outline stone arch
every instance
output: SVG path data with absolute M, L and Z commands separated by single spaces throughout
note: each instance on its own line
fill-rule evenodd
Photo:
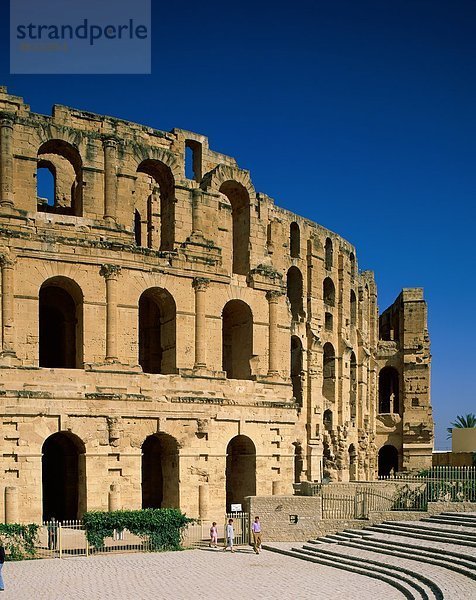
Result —
M 294 483 L 298 483 L 301 481 L 301 477 L 303 469 L 304 461 L 303 454 L 303 450 L 301 442 L 297 441 L 293 442 L 294 450 Z
M 297 266 L 291 266 L 287 273 L 286 285 L 287 293 L 287 297 L 290 303 L 292 319 L 294 321 L 299 322 L 304 315 L 303 300 L 303 277 L 301 272 Z
M 326 277 L 323 282 L 323 300 L 326 305 L 334 307 L 335 305 L 335 287 L 333 282 L 330 277 Z
M 290 375 L 292 384 L 293 396 L 298 405 L 302 405 L 303 401 L 302 376 L 303 364 L 303 349 L 301 339 L 297 336 L 291 336 L 291 353 Z
M 231 504 L 238 503 L 244 505 L 244 498 L 247 496 L 252 496 L 256 495 L 256 449 L 255 445 L 251 439 L 244 435 L 237 435 L 229 441 L 226 452 L 226 505 L 227 511 L 231 511 Z
M 349 256 L 350 268 L 350 276 L 352 280 L 354 280 L 356 273 L 356 263 L 355 256 L 353 252 L 351 252 Z
M 83 368 L 83 294 L 81 288 L 74 280 L 60 276 L 55 276 L 45 281 L 41 286 L 39 292 L 39 366 L 50 368 Z
M 250 267 L 249 258 L 250 230 L 250 199 L 248 191 L 244 185 L 233 180 L 229 180 L 222 183 L 218 191 L 227 197 L 231 206 L 232 230 L 232 272 L 238 274 L 247 275 Z
M 379 373 L 379 413 L 390 413 L 399 414 L 400 405 L 399 388 L 399 372 L 394 367 L 388 366 L 381 369 Z
M 233 299 L 226 303 L 222 312 L 222 368 L 230 379 L 251 379 L 251 359 L 253 355 L 253 315 L 250 306 L 241 300 Z
M 398 471 L 399 460 L 399 456 L 398 451 L 396 447 L 390 444 L 386 444 L 380 448 L 378 455 L 378 475 L 385 477 L 393 474 Z
M 323 416 L 323 426 L 325 431 L 330 432 L 332 431 L 333 427 L 333 415 L 332 410 L 328 409 L 324 411 Z
M 137 173 L 146 175 L 149 179 L 141 180 L 139 174 L 136 183 L 136 188 L 140 191 L 136 200 L 136 209 L 141 213 L 146 213 L 151 219 L 155 215 L 154 208 L 150 209 L 149 205 L 151 196 L 158 196 L 157 202 L 158 206 L 155 210 L 159 210 L 160 218 L 160 231 L 159 250 L 164 251 L 170 251 L 174 249 L 175 241 L 175 180 L 173 171 L 169 164 L 158 159 L 150 158 L 146 158 L 140 162 L 137 168 Z M 155 222 L 149 222 L 147 226 L 149 233 L 155 226 Z M 143 191 L 146 195 L 146 198 L 141 198 Z
M 204 175 L 201 184 L 201 188 L 207 191 L 218 192 L 223 184 L 228 181 L 233 181 L 243 186 L 246 190 L 250 199 L 250 204 L 253 205 L 256 199 L 256 195 L 254 187 L 251 181 L 249 172 L 229 165 L 220 164 Z
M 327 270 L 331 270 L 333 266 L 333 245 L 332 240 L 328 237 L 327 239 L 326 237 L 325 248 L 325 267 Z
M 139 363 L 145 373 L 170 374 L 176 372 L 176 306 L 174 298 L 166 289 L 156 287 L 145 290 L 140 296 L 138 305 L 139 321 Z
M 77 436 L 69 431 L 60 431 L 49 436 L 42 445 L 42 483 L 43 517 L 44 522 L 53 518 L 59 521 L 80 519 L 86 508 L 86 491 L 85 446 L 83 441 Z
M 357 299 L 354 290 L 351 290 L 350 295 L 350 324 L 352 325 L 356 325 L 357 323 Z
M 37 181 L 40 181 L 40 170 L 45 169 L 51 173 L 53 182 L 50 198 L 40 198 L 37 192 L 37 207 L 39 212 L 45 212 L 81 216 L 82 212 L 82 202 L 83 180 L 82 172 L 83 162 L 78 149 L 72 144 L 62 139 L 53 138 L 43 142 L 38 149 L 37 158 Z
M 329 341 L 324 345 L 323 352 L 323 386 L 322 391 L 323 395 L 328 401 L 333 402 L 335 401 L 335 391 L 336 375 L 335 362 L 336 360 L 334 347 Z
M 356 449 L 354 444 L 351 444 L 348 449 L 349 467 L 349 481 L 355 481 L 358 479 L 357 474 L 358 458 Z
M 174 437 L 165 433 L 158 433 L 147 436 L 142 445 L 141 477 L 142 485 L 142 508 L 179 508 L 179 445 Z
M 357 414 L 357 362 L 355 353 L 352 350 L 350 357 L 350 416 L 352 421 L 355 421 Z
M 290 225 L 290 254 L 292 258 L 298 258 L 300 255 L 300 230 L 299 226 L 297 222 L 292 222 Z

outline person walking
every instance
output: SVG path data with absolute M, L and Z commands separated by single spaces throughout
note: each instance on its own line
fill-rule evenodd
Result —
M 209 545 L 210 549 L 212 547 L 217 548 L 218 534 L 217 526 L 216 522 L 213 522 L 211 527 L 210 528 L 210 541 Z
M 258 516 L 256 516 L 254 521 L 252 525 L 253 541 L 253 545 L 255 553 L 258 554 L 260 553 L 262 540 L 261 535 L 261 524 Z
M 226 551 L 229 547 L 230 548 L 232 553 L 236 552 L 235 551 L 233 547 L 234 535 L 233 520 L 234 519 L 230 518 L 226 527 L 225 535 L 226 539 L 226 545 L 224 549 L 222 550 Z
M 2 570 L 5 560 L 5 550 L 2 542 L 0 540 L 0 591 L 4 591 L 4 583 L 2 574 Z

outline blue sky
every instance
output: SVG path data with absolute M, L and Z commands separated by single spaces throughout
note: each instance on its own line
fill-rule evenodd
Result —
M 456 415 L 476 411 L 473 345 L 476 333 L 474 316 L 476 285 L 473 251 L 476 184 L 475 167 L 476 151 L 476 3 L 472 0 L 325 0 L 287 2 L 181 3 L 175 7 L 153 0 L 153 74 L 129 76 L 9 76 L 7 14 L 0 18 L 0 38 L 4 46 L 0 58 L 0 81 L 31 104 L 33 111 L 49 114 L 55 102 L 144 123 L 163 130 L 179 127 L 209 135 L 211 148 L 234 156 L 241 166 L 250 170 L 255 187 L 273 197 L 277 203 L 330 228 L 356 244 L 359 268 L 375 270 L 381 310 L 393 301 L 402 287 L 423 286 L 429 305 L 429 322 L 433 356 L 432 395 L 437 434 L 437 449 L 447 446 L 445 429 Z

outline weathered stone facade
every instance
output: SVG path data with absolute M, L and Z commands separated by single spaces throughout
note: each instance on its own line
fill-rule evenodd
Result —
M 8 502 L 0 511 L 25 522 L 45 517 L 76 518 L 85 510 L 177 505 L 192 516 L 222 514 L 226 504 L 240 503 L 245 496 L 292 492 L 294 482 L 328 477 L 340 480 L 376 478 L 379 448 L 390 443 L 395 449 L 399 469 L 431 465 L 432 421 L 429 399 L 429 356 L 426 309 L 420 290 L 407 289 L 382 317 L 380 342 L 377 295 L 372 271 L 359 272 L 354 247 L 335 233 L 276 206 L 271 198 L 255 191 L 248 173 L 231 158 L 210 150 L 206 137 L 182 130 L 164 131 L 56 105 L 52 117 L 32 113 L 23 100 L 0 88 L 0 216 L 1 314 L 0 399 L 2 415 L 1 472 Z M 48 198 L 39 198 L 36 181 L 46 174 L 54 180 L 54 190 Z M 395 368 L 398 383 L 382 381 L 382 368 Z M 381 461 L 382 472 L 393 467 L 386 454 Z

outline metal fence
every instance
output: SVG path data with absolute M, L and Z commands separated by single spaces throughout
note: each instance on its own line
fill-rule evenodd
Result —
M 436 467 L 417 475 L 398 474 L 387 477 L 382 477 L 377 481 L 360 484 L 356 482 L 346 483 L 313 484 L 312 494 L 322 498 L 322 519 L 367 519 L 370 513 L 393 511 L 427 511 L 429 502 L 446 502 L 450 503 L 465 502 L 476 502 L 476 467 Z
M 250 538 L 249 515 L 248 513 L 240 512 L 230 512 L 232 513 L 227 513 L 226 518 L 225 527 L 227 522 L 231 518 L 233 519 L 234 535 L 234 545 L 238 546 L 242 545 L 246 545 L 250 544 Z
M 110 553 L 141 552 L 151 552 L 152 548 L 148 536 L 138 536 L 126 530 L 115 531 L 112 537 L 105 538 L 104 545 L 98 548 L 91 546 L 87 540 L 85 528 L 82 521 L 50 521 L 43 523 L 39 530 L 36 549 L 38 558 L 63 558 L 77 556 L 87 556 Z M 196 548 L 208 546 L 210 539 L 210 527 L 212 523 L 207 521 L 198 521 L 189 524 L 182 534 L 182 548 Z M 224 534 L 226 523 L 230 517 L 234 519 L 235 545 L 245 545 L 249 543 L 249 514 L 240 512 L 227 514 L 223 524 L 218 523 L 218 545 L 224 544 Z
M 98 548 L 92 546 L 88 543 L 84 526 L 81 521 L 48 521 L 39 529 L 37 550 L 37 556 L 45 558 L 61 558 L 77 556 L 86 556 L 116 552 L 147 552 L 151 550 L 150 543 L 148 537 L 139 537 L 126 530 L 115 530 L 112 537 L 105 538 L 103 546 Z

